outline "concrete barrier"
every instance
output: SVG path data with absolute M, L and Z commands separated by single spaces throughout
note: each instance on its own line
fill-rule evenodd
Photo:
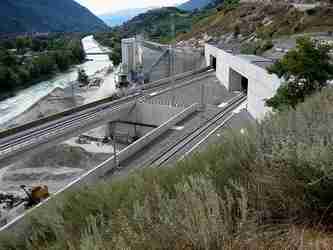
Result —
M 2 235 L 7 234 L 12 236 L 17 235 L 22 235 L 28 229 L 29 225 L 29 221 L 26 216 L 33 214 L 36 210 L 41 209 L 47 205 L 49 201 L 57 198 L 62 195 L 66 192 L 73 191 L 78 188 L 88 185 L 96 184 L 103 177 L 109 172 L 114 169 L 115 165 L 114 157 L 111 157 L 100 165 L 89 171 L 74 181 L 69 184 L 42 203 L 31 209 L 27 211 L 5 226 L 0 229 L 0 234 Z M 199 104 L 195 103 L 178 114 L 174 116 L 157 128 L 153 130 L 146 135 L 123 150 L 117 154 L 118 162 L 122 162 L 132 156 L 144 147 L 160 136 L 172 127 L 199 109 Z
M 139 123 L 152 125 L 157 127 L 161 125 L 172 117 L 181 112 L 186 108 L 182 107 L 176 107 L 165 105 L 154 104 L 144 103 L 136 103 L 135 108 L 131 113 L 125 117 L 122 121 L 129 122 Z
M 187 117 L 191 114 L 198 110 L 199 106 L 200 105 L 196 103 L 187 108 L 178 114 L 174 116 L 157 128 L 153 130 L 143 137 L 135 142 L 125 149 L 119 153 L 118 159 L 121 162 L 127 159 L 136 153 L 141 149 L 146 146 L 152 141 L 160 136 L 172 127 Z

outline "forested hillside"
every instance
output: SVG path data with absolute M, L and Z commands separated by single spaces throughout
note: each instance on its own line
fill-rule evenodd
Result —
M 181 10 L 174 7 L 166 7 L 168 8 L 163 8 L 151 10 L 145 13 L 139 15 L 135 17 L 129 21 L 125 23 L 118 29 L 121 34 L 125 37 L 129 37 L 139 33 L 146 35 L 153 40 L 158 40 L 162 42 L 171 38 L 172 34 L 171 27 L 172 23 L 175 23 L 175 28 L 177 33 L 182 32 L 180 33 L 189 31 L 192 23 L 192 13 L 187 12 Z
M 115 12 L 109 13 L 105 13 L 99 16 L 105 23 L 112 27 L 115 26 L 120 25 L 136 16 L 145 12 L 154 8 L 135 8 L 133 9 L 127 9 Z
M 5 98 L 11 95 L 17 90 L 33 85 L 36 81 L 47 78 L 58 72 L 62 72 L 68 70 L 71 65 L 83 62 L 85 58 L 85 54 L 81 42 L 81 36 L 56 34 L 48 37 L 37 37 L 33 38 L 27 37 L 18 37 L 15 39 L 0 41 L 0 99 Z
M 106 25 L 88 10 L 72 0 L 22 0 L 18 1 L 6 0 L 0 0 L 0 33 L 40 32 L 89 32 L 106 29 Z

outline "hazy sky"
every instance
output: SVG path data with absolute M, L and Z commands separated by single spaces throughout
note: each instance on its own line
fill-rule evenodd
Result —
M 186 0 L 75 0 L 78 2 L 89 9 L 96 14 L 100 14 L 108 12 L 112 12 L 117 11 L 122 9 L 135 8 L 158 6 L 170 6 L 181 3 L 186 2 Z

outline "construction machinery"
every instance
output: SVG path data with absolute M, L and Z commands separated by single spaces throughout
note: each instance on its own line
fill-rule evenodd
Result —
M 27 196 L 27 198 L 23 201 L 27 202 L 25 204 L 26 209 L 34 206 L 38 204 L 49 197 L 50 195 L 48 188 L 46 185 L 27 188 L 27 186 L 23 185 L 21 185 L 20 188 L 24 191 Z

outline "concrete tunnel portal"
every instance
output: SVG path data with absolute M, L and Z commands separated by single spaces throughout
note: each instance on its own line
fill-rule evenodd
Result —
M 231 91 L 240 91 L 247 95 L 248 92 L 248 78 L 231 68 L 229 68 L 229 86 Z
M 210 56 L 210 67 L 211 65 L 214 69 L 215 71 L 217 68 L 217 61 L 216 57 L 212 56 L 211 54 Z

